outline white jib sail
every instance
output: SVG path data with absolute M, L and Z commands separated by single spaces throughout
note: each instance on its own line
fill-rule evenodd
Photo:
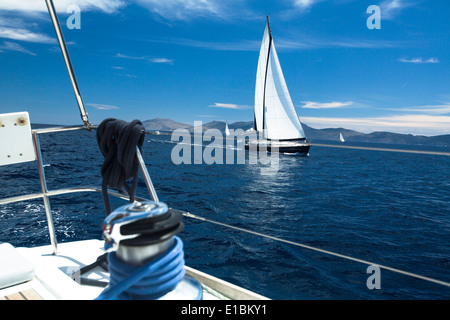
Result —
M 264 35 L 259 58 L 255 94 L 255 115 L 257 128 L 260 133 L 265 129 L 264 138 L 268 139 L 277 140 L 304 139 L 305 135 L 294 106 L 285 81 L 273 40 L 270 36 L 269 26 L 267 23 Z M 261 106 L 265 103 L 265 109 Z

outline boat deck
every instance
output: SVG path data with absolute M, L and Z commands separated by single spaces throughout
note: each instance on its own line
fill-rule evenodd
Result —
M 52 245 L 30 248 L 16 248 L 17 252 L 30 262 L 34 267 L 35 276 L 29 281 L 4 288 L 0 290 L 0 300 L 92 300 L 98 297 L 105 287 L 81 284 L 80 278 L 77 272 L 80 268 L 91 264 L 96 261 L 98 257 L 105 253 L 103 248 L 104 242 L 100 240 L 85 240 L 58 244 L 58 255 L 52 254 Z M 186 266 L 186 274 L 197 279 L 203 286 L 203 300 L 209 300 L 226 299 L 251 300 L 268 299 L 264 297 Z M 108 283 L 110 274 L 99 266 L 82 275 L 83 279 L 95 280 Z M 169 295 L 160 299 L 171 299 Z
M 24 293 L 33 290 L 41 299 L 48 300 L 75 300 L 94 299 L 105 289 L 101 287 L 88 286 L 82 285 L 73 279 L 72 275 L 83 266 L 88 265 L 96 261 L 97 257 L 104 253 L 103 248 L 103 242 L 99 240 L 89 240 L 58 244 L 58 255 L 53 255 L 51 245 L 32 248 L 16 248 L 17 252 L 30 262 L 34 267 L 35 277 L 30 281 L 0 290 L 0 296 L 9 297 L 20 292 Z M 105 272 L 99 267 L 86 274 L 86 278 L 107 281 L 109 278 L 109 274 Z
M 28 289 L 23 291 L 14 293 L 7 296 L 1 297 L 0 296 L 0 300 L 43 300 L 43 298 L 33 289 Z

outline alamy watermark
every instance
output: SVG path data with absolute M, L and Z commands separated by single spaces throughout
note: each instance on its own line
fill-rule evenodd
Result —
M 272 175 L 277 173 L 279 168 L 279 157 L 277 145 L 272 145 L 269 153 L 265 144 L 258 144 L 256 135 L 246 135 L 242 129 L 229 130 L 230 134 L 226 137 L 219 129 L 211 129 L 203 130 L 202 121 L 195 121 L 193 133 L 185 129 L 177 129 L 172 132 L 171 141 L 177 143 L 173 148 L 171 152 L 171 159 L 173 163 L 177 165 L 182 164 L 241 164 L 260 165 L 261 174 L 266 175 Z M 248 162 L 246 155 L 246 149 L 248 149 Z M 204 142 L 209 143 L 204 146 Z
M 66 21 L 66 25 L 68 29 L 81 29 L 81 10 L 79 6 L 75 5 L 71 5 L 67 7 L 66 12 L 68 13 L 72 13 L 68 18 Z
M 381 10 L 379 6 L 375 5 L 372 5 L 367 8 L 366 12 L 371 15 L 367 20 L 366 24 L 368 29 L 372 30 L 375 29 L 381 29 Z
M 371 265 L 367 268 L 366 272 L 367 274 L 371 274 L 368 278 L 366 282 L 366 284 L 367 288 L 371 290 L 376 289 L 381 289 L 381 271 L 379 266 L 375 265 Z

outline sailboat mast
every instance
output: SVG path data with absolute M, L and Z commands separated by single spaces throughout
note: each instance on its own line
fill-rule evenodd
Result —
M 266 108 L 265 102 L 266 90 L 267 77 L 270 53 L 272 42 L 272 37 L 269 20 L 269 14 L 266 15 L 267 21 L 267 25 L 269 36 L 269 43 L 267 57 L 265 72 L 264 88 L 263 95 L 263 107 L 262 122 L 262 126 L 263 138 L 265 138 L 264 130 L 266 126 L 265 120 Z
M 269 18 L 269 14 L 266 15 L 268 29 L 270 37 L 271 40 L 272 38 L 272 36 L 270 26 Z

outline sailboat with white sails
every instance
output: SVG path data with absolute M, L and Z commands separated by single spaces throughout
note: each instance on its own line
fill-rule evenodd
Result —
M 226 120 L 225 129 L 225 134 L 226 136 L 230 136 L 230 133 L 229 128 Z
M 286 84 L 275 47 L 269 23 L 269 18 L 267 15 L 267 21 L 260 51 L 256 79 L 255 95 L 254 118 L 254 128 L 257 133 L 258 139 L 251 140 L 246 144 L 246 148 L 251 150 L 262 149 L 269 151 L 277 151 L 281 153 L 299 153 L 304 155 L 308 155 L 311 144 L 306 139 L 304 131 L 294 107 L 293 103 Z

